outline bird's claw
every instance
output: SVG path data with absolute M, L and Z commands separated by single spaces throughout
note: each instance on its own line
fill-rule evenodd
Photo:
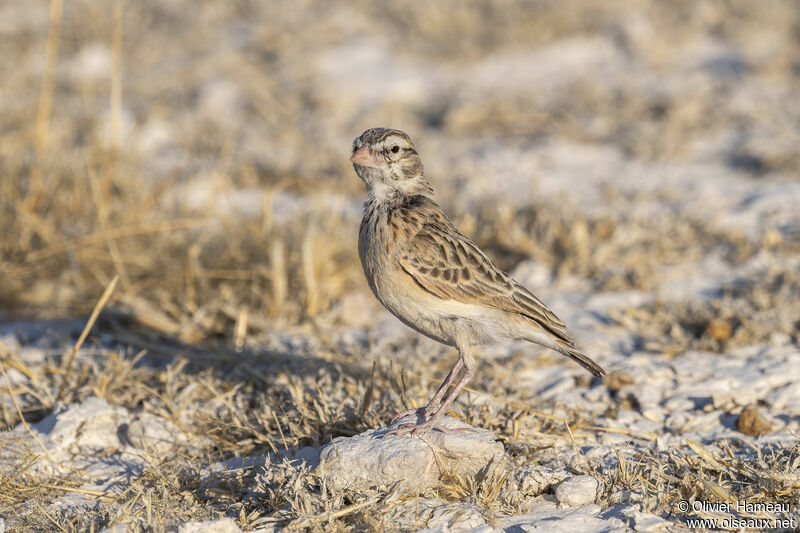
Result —
M 405 424 L 390 430 L 385 433 L 384 436 L 397 436 L 408 435 L 413 436 L 435 430 L 447 434 L 454 434 L 475 429 L 471 427 L 455 428 L 447 428 L 439 426 L 439 421 L 429 420 L 425 422 L 416 424 Z
M 386 432 L 383 436 L 400 436 L 405 435 L 416 436 L 417 434 L 427 432 L 432 430 L 436 427 L 428 421 L 426 422 L 415 424 L 405 424 Z
M 391 420 L 390 425 L 401 419 L 407 416 L 414 415 L 418 417 L 422 417 L 423 420 L 427 420 L 427 406 L 415 409 L 409 409 L 398 412 Z

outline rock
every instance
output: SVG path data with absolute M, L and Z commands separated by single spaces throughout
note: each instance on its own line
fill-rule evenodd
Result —
M 604 383 L 608 390 L 615 392 L 617 392 L 625 386 L 634 384 L 634 379 L 629 373 L 620 371 L 611 371 L 604 379 Z
M 399 491 L 407 493 L 420 493 L 438 486 L 440 477 L 444 474 L 455 474 L 464 478 L 483 477 L 489 475 L 504 457 L 504 448 L 488 430 L 474 428 L 453 418 L 445 417 L 442 424 L 445 429 L 464 429 L 454 433 L 446 433 L 435 430 L 415 437 L 407 436 L 383 437 L 390 428 L 416 421 L 416 417 L 412 415 L 399 420 L 392 426 L 368 431 L 350 438 L 340 437 L 321 450 L 319 472 L 325 478 L 329 488 L 333 490 L 351 489 L 386 488 L 399 482 Z
M 158 455 L 165 455 L 174 450 L 177 446 L 186 442 L 187 438 L 186 434 L 182 431 L 172 422 L 151 413 L 143 412 L 135 417 L 130 423 L 124 433 L 129 443 L 136 448 Z
M 651 533 L 674 530 L 674 524 L 656 515 L 641 511 L 641 505 L 638 503 L 626 503 L 628 504 L 617 505 L 603 512 L 603 516 L 608 519 L 615 518 L 623 520 L 628 526 L 626 531 L 646 532 Z
M 643 409 L 641 413 L 643 418 L 652 422 L 663 423 L 665 415 L 662 409 L 655 407 L 651 408 Z
M 439 525 L 441 526 L 432 527 L 421 529 L 416 530 L 415 533 L 450 533 L 450 529 L 444 525 Z
M 656 531 L 669 531 L 671 524 L 667 521 L 660 517 L 652 514 L 639 511 L 634 511 L 629 515 L 633 523 L 633 528 L 637 531 L 655 532 Z
M 763 418 L 759 411 L 757 406 L 753 404 L 744 408 L 736 422 L 736 427 L 739 432 L 752 436 L 757 436 L 771 432 L 772 428 L 769 422 Z
M 128 529 L 128 525 L 121 523 L 104 529 L 99 533 L 127 533 Z M 4 533 L 1 530 L 0 533 Z
M 576 507 L 593 503 L 596 497 L 600 485 L 598 480 L 591 476 L 580 475 L 567 478 L 556 488 L 555 493 L 556 499 L 563 505 L 571 507 Z
M 178 533 L 241 533 L 241 530 L 231 518 L 225 517 L 214 520 L 186 522 L 179 527 Z
M 538 496 L 552 487 L 563 481 L 568 475 L 564 469 L 550 470 L 540 466 L 533 466 L 517 470 L 513 473 L 512 480 L 516 485 L 517 490 L 522 497 L 533 497 Z
M 82 403 L 56 408 L 53 413 L 31 427 L 55 459 L 64 459 L 73 454 L 94 455 L 100 452 L 107 454 L 118 450 L 123 447 L 118 436 L 119 425 L 127 422 L 129 416 L 127 410 L 121 407 L 109 405 L 105 399 L 96 397 L 89 397 Z M 27 436 L 25 428 L 21 424 L 14 430 Z
M 578 532 L 585 533 L 597 532 L 595 533 L 624 532 L 629 530 L 623 520 L 613 516 L 599 516 L 601 511 L 600 507 L 596 505 L 587 505 L 575 508 L 557 508 L 555 504 L 551 502 L 543 501 L 532 511 L 523 515 L 510 516 L 497 519 L 493 524 L 496 530 L 544 533 Z
M 615 505 L 634 503 L 640 502 L 643 500 L 643 496 L 640 494 L 625 490 L 621 490 L 615 492 L 610 496 L 608 500 L 610 504 Z
M 427 523 L 427 528 L 444 528 L 445 531 L 473 530 L 487 525 L 486 520 L 476 506 L 468 502 L 461 501 L 436 507 Z

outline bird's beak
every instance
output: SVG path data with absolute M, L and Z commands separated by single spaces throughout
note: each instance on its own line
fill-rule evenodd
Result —
M 364 167 L 378 168 L 379 164 L 378 160 L 374 156 L 370 151 L 367 145 L 365 145 L 355 151 L 352 155 L 350 159 L 354 164 Z

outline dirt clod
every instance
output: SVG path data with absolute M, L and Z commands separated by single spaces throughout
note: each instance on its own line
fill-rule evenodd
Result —
M 757 405 L 753 404 L 744 408 L 736 422 L 736 426 L 737 430 L 747 435 L 753 436 L 757 436 L 769 433 L 772 431 L 771 425 L 760 413 Z

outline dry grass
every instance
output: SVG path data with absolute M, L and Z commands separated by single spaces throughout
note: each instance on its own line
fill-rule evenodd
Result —
M 335 436 L 350 435 L 387 423 L 391 413 L 403 407 L 401 397 L 424 401 L 430 385 L 387 364 L 368 369 L 350 366 L 341 358 L 319 351 L 319 360 L 301 355 L 247 354 L 200 353 L 163 364 L 138 354 L 97 349 L 78 359 L 66 390 L 65 402 L 76 403 L 91 395 L 104 397 L 114 404 L 156 414 L 177 424 L 190 440 L 167 454 L 146 454 L 148 465 L 121 487 L 107 491 L 86 491 L 93 477 L 70 469 L 54 475 L 28 471 L 31 464 L 47 460 L 36 447 L 13 446 L 13 435 L 4 435 L 0 498 L 6 519 L 33 529 L 51 529 L 54 522 L 73 532 L 120 523 L 163 530 L 184 521 L 231 515 L 242 528 L 271 524 L 312 531 L 390 529 L 397 519 L 406 520 L 415 500 L 389 492 L 366 491 L 330 492 L 316 471 L 280 457 L 285 451 L 324 444 Z M 620 450 L 616 469 L 609 470 L 592 461 L 580 463 L 570 471 L 598 476 L 604 482 L 603 505 L 618 503 L 619 491 L 629 491 L 646 511 L 678 515 L 675 506 L 679 500 L 732 498 L 754 502 L 795 503 L 800 481 L 796 475 L 797 449 L 766 446 L 754 448 L 744 442 L 720 442 L 713 451 L 698 445 L 696 450 L 659 452 L 652 446 L 652 437 L 633 433 L 629 448 Z M 580 444 L 597 431 L 607 431 L 581 411 L 546 402 L 532 409 L 514 403 L 514 396 L 524 391 L 507 391 L 493 378 L 504 366 L 484 363 L 479 384 L 503 399 L 472 405 L 468 396 L 455 410 L 468 423 L 493 430 L 505 445 L 510 462 L 490 479 L 474 480 L 443 474 L 439 490 L 423 496 L 446 502 L 472 501 L 488 515 L 525 513 L 549 487 L 529 489 L 522 473 L 532 465 L 551 461 L 554 453 L 564 454 L 573 438 Z M 43 411 L 38 398 L 53 394 L 62 378 L 56 356 L 37 370 L 38 378 L 15 393 L 26 400 L 30 418 L 37 419 Z M 100 505 L 89 514 L 79 507 L 42 514 L 49 501 L 75 493 Z M 265 454 L 274 457 L 269 468 L 247 465 L 208 470 L 209 465 L 235 457 L 255 457 Z M 412 368 L 426 363 L 417 357 L 409 362 Z M 415 385 L 406 391 L 400 388 L 403 382 Z M 315 371 L 303 374 L 303 366 Z
M 796 468 L 800 459 L 798 446 L 786 448 L 766 445 L 758 447 L 744 441 L 737 442 L 721 441 L 713 450 L 689 441 L 689 451 L 671 450 L 667 452 L 645 451 L 620 460 L 617 470 L 604 476 L 605 498 L 611 498 L 612 494 L 627 491 L 635 495 L 634 500 L 640 502 L 644 510 L 658 514 L 669 513 L 680 517 L 683 513 L 677 507 L 678 501 L 735 502 L 769 502 L 785 505 L 790 509 L 797 505 L 797 493 L 800 483 Z
M 33 530 L 86 531 L 124 522 L 141 529 L 163 531 L 182 521 L 231 515 L 242 528 L 271 523 L 308 531 L 391 530 L 397 517 L 418 504 L 391 492 L 331 494 L 311 469 L 279 458 L 283 454 L 385 424 L 393 411 L 423 402 L 450 362 L 451 352 L 424 343 L 378 346 L 374 329 L 364 328 L 364 342 L 343 345 L 337 333 L 356 322 L 346 298 L 368 293 L 356 255 L 357 207 L 362 191 L 346 160 L 350 138 L 368 126 L 392 122 L 414 133 L 428 149 L 447 212 L 506 270 L 532 258 L 552 271 L 554 285 L 582 282 L 588 291 L 652 291 L 659 286 L 661 269 L 717 254 L 733 268 L 763 254 L 778 264 L 800 251 L 800 233 L 748 234 L 671 209 L 680 194 L 661 186 L 637 193 L 607 189 L 604 212 L 590 211 L 575 201 L 533 197 L 522 206 L 490 197 L 462 201 L 457 185 L 478 175 L 447 175 L 444 150 L 470 158 L 456 143 L 473 141 L 529 148 L 544 136 L 575 143 L 612 145 L 627 157 L 666 163 L 679 161 L 718 130 L 739 129 L 742 137 L 726 156 L 733 171 L 777 177 L 800 170 L 795 145 L 770 136 L 794 131 L 800 112 L 793 94 L 797 15 L 789 3 L 711 2 L 529 2 L 453 4 L 306 2 L 294 7 L 255 2 L 53 2 L 48 7 L 0 7 L 0 36 L 9 48 L 0 60 L 0 112 L 0 317 L 42 320 L 87 316 L 115 278 L 117 286 L 82 348 L 69 355 L 78 333 L 42 335 L 43 361 L 25 361 L 23 352 L 0 345 L 2 365 L 24 377 L 0 394 L 15 398 L 29 423 L 43 419 L 59 401 L 69 405 L 95 395 L 134 412 L 150 412 L 174 423 L 190 440 L 169 455 L 151 454 L 147 467 L 120 490 L 85 493 L 92 478 L 80 470 L 43 474 L 30 466 L 48 459 L 11 432 L 0 433 L 0 514 L 11 524 Z M 608 429 L 583 410 L 546 401 L 531 410 L 528 399 L 506 381 L 511 372 L 531 367 L 531 360 L 482 360 L 473 392 L 454 408 L 463 420 L 495 431 L 509 454 L 508 468 L 481 482 L 445 475 L 436 497 L 447 502 L 470 501 L 490 513 L 524 513 L 542 493 L 523 488 L 517 473 Z M 613 473 L 589 462 L 579 469 L 604 479 L 603 505 L 621 490 L 637 494 L 646 510 L 668 514 L 680 499 L 717 497 L 791 503 L 797 491 L 797 450 L 720 443 L 717 450 L 654 452 L 648 435 L 633 434 Z M 669 302 L 619 310 L 612 320 L 637 335 L 642 348 L 670 356 L 694 349 L 718 351 L 769 341 L 776 332 L 798 343 L 798 276 L 779 266 L 764 280 L 733 286 L 718 298 L 700 302 Z M 470 69 L 567 41 L 606 35 L 640 66 L 615 72 L 613 82 L 583 75 L 549 96 L 518 88 L 482 92 L 468 84 Z M 338 77 L 319 78 L 328 54 L 366 39 L 368 49 L 390 49 L 390 60 L 455 75 L 420 101 L 402 92 L 376 104 Z M 746 83 L 734 72 L 694 82 L 674 45 L 712 37 L 736 45 L 752 85 L 781 79 L 782 85 L 754 108 L 726 103 Z M 209 471 L 216 462 L 271 453 L 272 466 Z M 50 507 L 51 501 L 74 493 L 99 504 L 91 509 Z M 778 54 L 749 47 L 766 32 L 779 41 Z M 8 428 L 21 422 L 17 410 L 4 399 L 0 416 Z M 666 207 L 656 217 L 633 209 L 648 202 Z M 379 309 L 367 298 L 363 314 Z
M 674 355 L 690 350 L 703 350 L 721 353 L 739 347 L 767 343 L 776 338 L 781 342 L 797 343 L 800 329 L 800 285 L 796 270 L 792 268 L 775 267 L 761 279 L 740 280 L 723 289 L 721 296 L 700 302 L 660 302 L 641 308 L 621 310 L 613 316 L 618 324 L 636 333 L 644 349 Z

